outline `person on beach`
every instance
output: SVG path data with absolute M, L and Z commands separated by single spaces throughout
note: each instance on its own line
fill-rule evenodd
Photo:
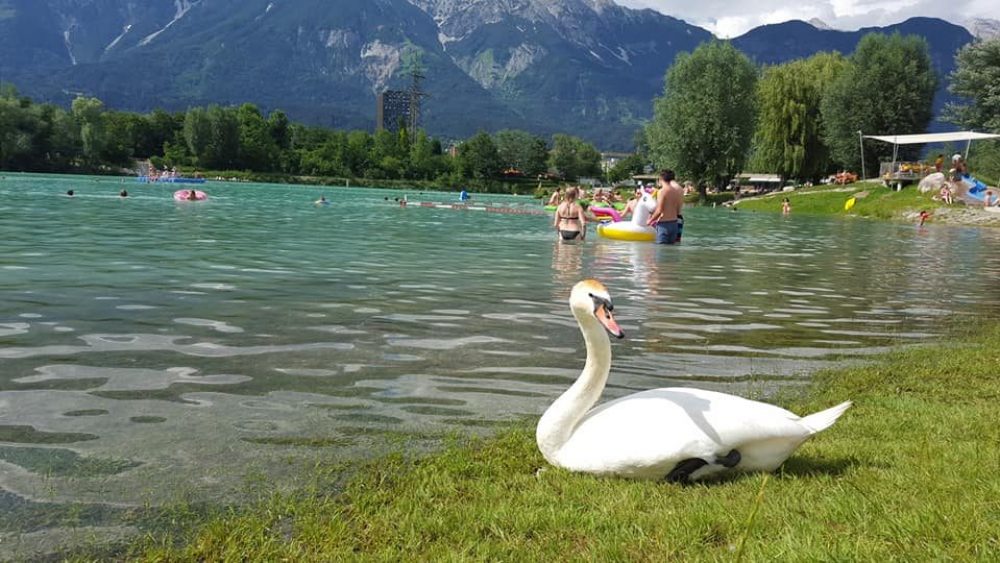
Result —
M 938 154 L 934 162 L 935 170 L 939 174 L 943 168 L 944 158 L 944 154 Z
M 943 184 L 941 188 L 939 194 L 941 201 L 949 205 L 953 203 L 952 191 L 947 184 Z
M 987 189 L 984 196 L 984 207 L 992 207 L 997 205 L 999 200 L 995 199 L 993 190 Z
M 657 194 L 657 201 L 655 210 L 648 223 L 651 226 L 655 226 L 656 232 L 656 243 L 670 245 L 678 243 L 679 227 L 678 219 L 683 205 L 683 188 L 676 182 L 674 172 L 670 170 L 663 170 L 660 174 L 658 181 L 659 190 Z
M 782 202 L 782 214 L 785 215 L 789 215 L 791 211 L 791 207 L 789 199 L 785 197 Z
M 553 225 L 558 234 L 559 239 L 563 241 L 585 240 L 586 232 L 586 215 L 578 200 L 578 188 L 570 187 L 565 191 L 564 200 L 556 209 Z
M 953 180 L 959 180 L 968 173 L 968 168 L 961 154 L 954 154 L 952 160 Z

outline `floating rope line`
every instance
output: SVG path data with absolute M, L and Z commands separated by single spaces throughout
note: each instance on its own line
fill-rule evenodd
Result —
M 418 202 L 412 201 L 407 203 L 408 206 L 439 209 L 446 209 L 460 211 L 477 211 L 493 213 L 525 215 L 548 215 L 549 212 L 536 208 L 520 208 L 504 206 L 455 204 L 428 202 Z

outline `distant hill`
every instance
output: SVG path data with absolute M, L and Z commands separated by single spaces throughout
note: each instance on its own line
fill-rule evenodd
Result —
M 29 96 L 67 104 L 78 92 L 99 97 L 110 107 L 145 111 L 157 107 L 178 110 L 194 105 L 253 102 L 265 109 L 282 108 L 297 120 L 341 128 L 374 128 L 374 96 L 383 89 L 407 84 L 407 61 L 418 59 L 426 77 L 425 88 L 429 93 L 423 124 L 433 135 L 462 138 L 482 129 L 522 128 L 546 135 L 558 131 L 574 132 L 607 149 L 630 148 L 636 128 L 651 115 L 652 98 L 662 92 L 663 75 L 678 54 L 712 38 L 708 31 L 656 12 L 626 8 L 607 0 L 147 0 L 0 0 L 0 75 Z M 937 69 L 949 73 L 955 51 L 973 38 L 965 29 L 937 19 L 915 18 L 894 26 L 850 32 L 819 29 L 803 21 L 764 26 L 733 40 L 734 44 L 758 62 L 770 65 L 826 50 L 852 51 L 862 34 L 871 31 L 914 33 L 927 37 Z

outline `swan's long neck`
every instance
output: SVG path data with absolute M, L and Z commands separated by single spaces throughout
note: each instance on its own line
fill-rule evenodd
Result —
M 561 447 L 569 440 L 580 421 L 599 399 L 605 386 L 609 374 L 611 358 L 611 349 L 608 335 L 592 315 L 578 314 L 574 311 L 585 340 L 587 356 L 585 366 L 575 383 L 548 408 L 539 421 L 536 432 L 536 438 L 540 451 L 549 462 L 555 464 L 554 459 Z

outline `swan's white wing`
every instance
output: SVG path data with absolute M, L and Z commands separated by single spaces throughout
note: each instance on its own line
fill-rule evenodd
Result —
M 607 403 L 590 411 L 579 424 L 559 454 L 560 464 L 570 469 L 656 478 L 664 476 L 680 461 L 691 458 L 711 459 L 753 444 L 768 444 L 768 458 L 787 450 L 786 456 L 810 434 L 797 415 L 775 406 L 717 392 L 683 388 L 662 388 L 635 394 Z

